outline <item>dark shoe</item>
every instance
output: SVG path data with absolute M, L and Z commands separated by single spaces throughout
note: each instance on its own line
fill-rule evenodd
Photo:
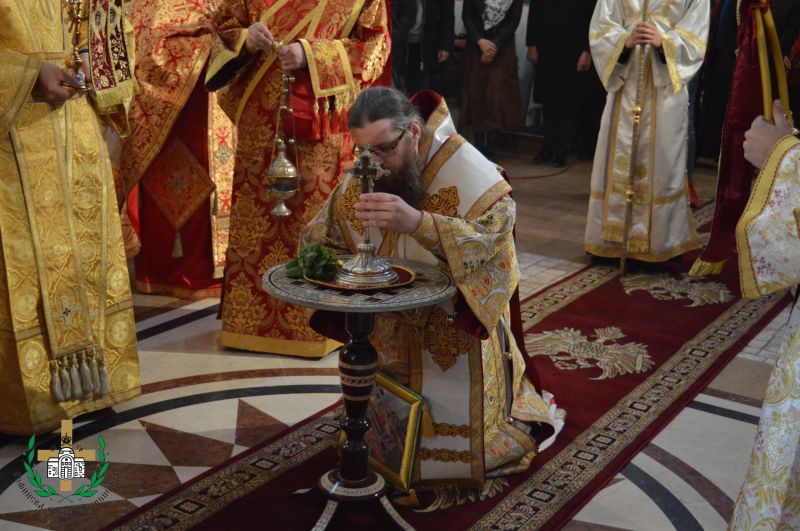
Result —
M 560 151 L 555 153 L 553 157 L 551 162 L 551 166 L 556 168 L 565 167 L 566 165 L 566 153 Z
M 543 148 L 539 152 L 533 160 L 533 164 L 545 164 L 549 162 L 553 159 L 553 155 L 554 155 L 553 151 L 549 149 Z

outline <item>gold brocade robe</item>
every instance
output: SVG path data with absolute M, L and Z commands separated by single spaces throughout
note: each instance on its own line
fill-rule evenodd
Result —
M 780 353 L 766 389 L 761 417 L 747 474 L 738 498 L 730 525 L 733 530 L 759 530 L 800 529 L 800 304 L 795 300 L 781 346 Z M 800 140 L 794 137 L 785 137 L 775 147 L 756 181 L 746 208 L 737 226 L 736 234 L 742 292 L 749 299 L 800 285 L 800 228 L 798 224 L 800 207 Z
M 634 195 L 628 242 L 628 257 L 649 262 L 663 261 L 699 247 L 694 221 L 689 208 L 686 172 L 688 112 L 688 82 L 702 65 L 709 25 L 709 2 L 701 0 L 649 0 L 648 5 L 649 21 L 657 27 L 663 38 L 661 53 L 648 47 L 641 98 L 641 112 L 633 184 Z M 585 236 L 585 250 L 595 255 L 609 257 L 622 257 L 626 218 L 626 194 L 629 180 L 633 139 L 633 111 L 636 106 L 640 46 L 632 51 L 627 61 L 619 62 L 627 38 L 642 18 L 643 0 L 598 0 L 590 26 L 589 40 L 594 64 L 608 94 L 601 122 L 591 179 L 591 188 Z
M 132 397 L 140 392 L 135 328 L 129 284 L 110 162 L 99 116 L 95 104 L 121 111 L 135 84 L 129 81 L 97 96 L 94 104 L 81 95 L 57 106 L 35 101 L 32 95 L 42 60 L 62 66 L 70 46 L 69 21 L 58 0 L 31 2 L 0 0 L 0 137 L 0 364 L 0 432 L 26 434 L 53 429 L 61 419 L 102 408 Z M 124 112 L 104 117 L 120 131 L 125 131 Z M 120 78 L 92 78 L 97 89 L 115 84 Z M 125 57 L 114 65 L 129 70 L 132 57 Z
M 239 133 L 234 174 L 231 220 L 223 293 L 221 343 L 225 346 L 248 350 L 309 357 L 323 357 L 339 345 L 313 332 L 307 324 L 310 311 L 272 298 L 262 289 L 262 275 L 270 267 L 286 261 L 294 255 L 298 238 L 303 228 L 322 206 L 351 159 L 352 138 L 346 131 L 346 110 L 357 94 L 380 78 L 389 55 L 388 26 L 385 0 L 256 0 L 248 2 L 229 0 L 222 2 L 216 16 L 217 34 L 205 83 L 211 90 L 223 87 L 219 94 L 220 105 L 237 124 Z M 277 39 L 287 43 L 296 40 L 302 44 L 307 59 L 311 101 L 294 102 L 297 111 L 300 102 L 318 118 L 322 139 L 317 141 L 297 140 L 296 155 L 290 151 L 291 161 L 299 160 L 300 188 L 287 203 L 292 212 L 289 217 L 280 218 L 270 215 L 271 201 L 266 192 L 266 178 L 276 140 L 277 110 L 280 95 L 282 72 L 275 52 L 249 54 L 244 45 L 248 26 L 260 19 Z
M 427 162 L 422 174 L 424 193 L 422 201 L 423 221 L 414 234 L 402 235 L 392 231 L 372 231 L 371 241 L 377 245 L 379 254 L 435 264 L 449 271 L 460 292 L 453 300 L 434 307 L 377 315 L 371 341 L 378 352 L 380 369 L 421 394 L 430 410 L 434 432 L 421 434 L 414 481 L 417 488 L 442 484 L 481 484 L 488 478 L 526 470 L 537 453 L 551 444 L 564 423 L 564 412 L 557 409 L 551 395 L 540 395 L 525 373 L 525 363 L 509 327 L 509 301 L 520 280 L 512 233 L 517 207 L 509 195 L 511 189 L 496 166 L 458 135 L 443 101 L 428 119 L 419 150 Z M 353 204 L 360 194 L 359 182 L 348 175 L 323 209 L 308 226 L 301 242 L 319 241 L 353 255 L 364 236 L 364 229 L 354 215 Z M 550 437 L 537 445 L 526 423 L 539 423 L 549 428 Z M 482 327 L 488 337 L 482 340 L 461 330 Z M 470 325 L 460 326 L 461 317 L 475 316 Z

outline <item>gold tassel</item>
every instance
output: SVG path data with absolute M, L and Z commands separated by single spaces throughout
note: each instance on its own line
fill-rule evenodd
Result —
M 70 377 L 67 371 L 66 366 L 66 360 L 62 359 L 59 365 L 60 365 L 59 375 L 63 396 L 65 401 L 68 401 L 72 399 L 72 389 Z
M 435 431 L 433 421 L 429 408 L 426 404 L 423 408 L 421 423 L 421 432 L 422 436 L 429 437 L 435 437 Z
M 81 384 L 80 376 L 78 372 L 78 366 L 75 353 L 69 356 L 69 373 L 72 387 L 73 397 L 75 399 L 79 399 L 83 397 L 83 390 Z
M 61 386 L 59 373 L 58 364 L 55 360 L 50 360 L 51 372 L 51 392 L 53 400 L 56 403 L 65 402 Z
M 711 275 L 719 275 L 724 267 L 726 260 L 714 262 L 708 262 L 697 258 L 689 271 L 688 275 L 692 277 L 703 277 Z
M 183 256 L 182 241 L 180 231 L 176 231 L 172 254 L 172 258 L 182 258 Z
M 94 389 L 92 381 L 90 372 L 88 366 L 86 362 L 86 358 L 87 354 L 84 352 L 80 354 L 80 359 L 79 370 L 84 397 L 85 398 L 90 398 L 92 394 Z

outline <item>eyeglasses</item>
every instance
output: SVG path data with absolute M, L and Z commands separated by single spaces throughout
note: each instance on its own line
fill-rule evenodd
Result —
M 383 158 L 391 156 L 394 152 L 404 136 L 407 130 L 404 128 L 396 139 L 387 143 L 366 149 L 359 148 L 358 146 L 354 146 L 352 150 L 352 155 L 358 156 L 363 151 L 367 150 Z

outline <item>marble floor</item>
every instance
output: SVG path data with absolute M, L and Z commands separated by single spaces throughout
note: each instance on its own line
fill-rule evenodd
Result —
M 143 395 L 108 411 L 84 417 L 75 422 L 75 442 L 96 449 L 100 433 L 104 439 L 110 464 L 106 484 L 108 495 L 94 504 L 68 507 L 53 498 L 40 498 L 36 507 L 25 487 L 21 456 L 28 439 L 0 436 L 0 529 L 97 529 L 339 399 L 336 355 L 317 361 L 227 350 L 219 346 L 218 300 L 209 299 L 193 302 L 136 294 L 135 298 Z M 570 530 L 724 530 L 745 472 L 759 414 L 760 403 L 788 313 L 778 315 L 680 414 L 565 526 Z M 574 163 L 561 170 L 529 164 L 530 158 L 501 153 L 499 159 L 510 173 L 520 207 L 517 228 L 518 251 L 524 279 L 520 292 L 524 298 L 588 265 L 582 246 L 591 162 Z M 695 179 L 700 199 L 710 200 L 714 189 L 714 171 L 698 168 Z M 709 208 L 696 210 L 699 219 L 709 219 Z

